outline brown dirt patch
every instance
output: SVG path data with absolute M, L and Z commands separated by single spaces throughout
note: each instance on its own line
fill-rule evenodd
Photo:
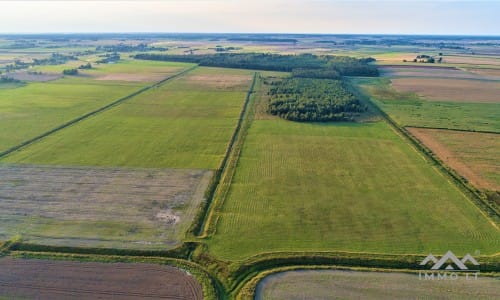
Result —
M 141 82 L 158 81 L 163 79 L 168 75 L 164 73 L 146 73 L 142 74 L 132 73 L 113 73 L 111 74 L 100 75 L 96 77 L 96 80 L 107 81 L 116 81 L 137 82 Z
M 184 78 L 187 82 L 196 83 L 197 85 L 215 88 L 220 89 L 247 87 L 252 79 L 252 77 L 248 75 L 224 74 L 217 74 L 203 75 L 190 75 Z
M 124 299 L 128 300 L 135 299 L 203 299 L 201 286 L 194 277 L 175 267 L 147 264 L 103 263 L 87 263 L 63 261 L 30 260 L 3 258 L 0 261 L 0 296 L 10 298 L 51 299 Z
M 500 82 L 475 80 L 456 79 L 414 78 L 392 78 L 392 84 L 397 90 L 407 92 L 413 92 L 432 100 L 454 101 L 461 102 L 473 102 L 496 103 L 500 103 Z
M 17 80 L 26 81 L 39 82 L 43 82 L 50 81 L 58 79 L 62 77 L 62 74 L 51 73 L 35 74 L 31 74 L 27 72 L 17 72 L 13 73 L 9 73 L 5 76 L 13 78 Z
M 500 149 L 500 135 L 496 134 L 469 132 L 435 129 L 411 128 L 407 128 L 409 132 L 430 149 L 446 164 L 478 188 L 496 191 L 500 190 L 500 183 L 495 179 L 500 173 L 500 155 L 497 150 Z

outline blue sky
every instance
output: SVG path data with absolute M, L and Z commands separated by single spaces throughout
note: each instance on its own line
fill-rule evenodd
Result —
M 83 1 L 74 0 L 66 1 L 19 0 L 15 1 L 0 0 L 0 32 L 6 33 L 31 32 L 262 32 L 285 33 L 375 33 L 398 34 L 449 34 L 500 35 L 500 0 L 459 1 L 449 0 L 422 1 L 408 0 L 308 0 L 177 0 L 135 1 L 105 0 Z

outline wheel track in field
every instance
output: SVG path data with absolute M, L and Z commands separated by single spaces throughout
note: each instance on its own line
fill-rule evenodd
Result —
M 14 152 L 32 144 L 46 137 L 59 131 L 98 114 L 114 107 L 128 100 L 153 88 L 155 88 L 171 80 L 182 76 L 198 67 L 198 65 L 194 65 L 196 66 L 191 67 L 173 75 L 167 77 L 151 85 L 142 88 L 128 95 L 118 99 L 108 104 L 78 117 L 62 124 L 46 132 L 27 140 L 0 153 L 0 160 L 5 157 Z

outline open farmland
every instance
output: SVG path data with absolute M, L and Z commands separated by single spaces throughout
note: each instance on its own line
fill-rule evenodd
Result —
M 463 176 L 477 188 L 500 191 L 500 158 L 498 154 L 498 149 L 500 149 L 500 136 L 496 134 L 457 131 L 433 129 L 417 128 L 408 128 L 409 131 L 436 154 L 440 159 Z
M 19 86 L 12 86 L 8 88 L 0 88 L 0 138 L 0 152 L 4 151 L 21 143 L 91 111 L 95 110 L 132 93 L 145 86 L 147 82 L 100 81 L 85 77 L 69 77 L 49 82 L 34 82 Z M 163 70 L 164 78 L 180 70 L 178 63 L 172 65 L 168 63 L 158 63 L 158 68 Z M 140 64 L 135 64 L 136 70 L 141 70 Z M 192 65 L 184 64 L 185 69 Z
M 470 80 L 461 79 L 439 78 L 394 78 L 391 83 L 398 91 L 409 92 L 413 92 L 425 97 L 426 99 L 435 100 L 461 102 L 488 103 L 500 103 L 500 81 L 492 81 Z
M 465 71 L 461 69 L 454 67 L 432 66 L 398 65 L 388 66 L 390 65 L 382 65 L 379 69 L 384 76 L 394 77 L 399 78 L 397 77 L 409 78 L 407 77 L 428 78 L 437 78 L 460 79 L 493 79 L 490 74 L 486 72 L 478 73 L 470 71 Z
M 215 235 L 208 241 L 210 253 L 225 259 L 241 259 L 264 252 L 285 251 L 340 251 L 390 253 L 410 253 L 443 252 L 450 248 L 459 253 L 479 249 L 485 254 L 496 253 L 499 245 L 499 230 L 458 189 L 383 121 L 370 123 L 309 124 L 285 121 L 278 118 L 261 118 L 257 115 L 249 129 L 229 192 L 221 209 Z M 442 218 L 451 214 L 454 218 Z
M 436 299 L 494 299 L 500 297 L 500 293 L 498 289 L 499 280 L 495 278 L 480 278 L 476 280 L 470 280 L 442 281 L 420 281 L 418 275 L 413 274 L 347 271 L 329 270 L 316 270 L 312 271 L 292 271 L 274 274 L 267 277 L 259 284 L 255 300 L 324 299 Z
M 191 170 L 132 169 L 18 166 L 1 165 L 0 170 L 2 178 L 0 185 L 0 240 L 7 240 L 16 236 L 27 242 L 49 245 L 67 246 L 145 249 L 168 249 L 179 245 L 201 202 L 211 176 L 211 171 Z
M 120 299 L 126 300 L 151 298 L 156 299 L 174 299 L 199 300 L 203 299 L 202 288 L 195 278 L 183 271 L 173 267 L 149 264 L 101 263 L 88 263 L 38 260 L 29 260 L 2 258 L 0 262 L 0 297 L 11 299 Z
M 471 103 L 447 101 L 431 101 L 425 100 L 412 93 L 399 92 L 390 85 L 390 81 L 386 78 L 368 79 L 364 78 L 360 79 L 351 79 L 355 84 L 363 89 L 379 107 L 387 113 L 401 126 L 414 126 L 442 128 L 470 130 L 500 132 L 500 103 Z
M 6 157 L 2 162 L 13 163 L 71 165 L 116 166 L 174 168 L 217 169 L 236 125 L 239 114 L 252 79 L 253 72 L 242 70 L 200 68 L 153 89 L 147 91 L 111 109 L 52 135 L 28 147 Z M 220 78 L 224 79 L 224 84 L 220 84 Z

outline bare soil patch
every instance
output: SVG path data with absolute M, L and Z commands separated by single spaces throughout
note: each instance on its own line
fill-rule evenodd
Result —
M 500 82 L 475 80 L 455 79 L 414 78 L 394 78 L 392 80 L 392 84 L 398 91 L 413 92 L 432 100 L 454 101 L 461 102 L 469 102 L 500 103 Z
M 4 297 L 38 299 L 124 299 L 128 300 L 135 299 L 203 299 L 202 288 L 195 278 L 182 270 L 168 266 L 145 264 L 106 263 L 87 263 L 63 261 L 30 260 L 3 258 L 0 261 L 0 296 Z
M 0 240 L 5 240 L 16 234 L 20 234 L 24 240 L 51 245 L 131 248 L 149 247 L 163 249 L 176 246 L 191 222 L 203 197 L 203 192 L 211 175 L 211 171 L 199 170 L 146 169 L 24 166 L 3 165 L 0 169 Z
M 500 149 L 500 135 L 496 134 L 457 131 L 434 129 L 412 128 L 407 128 L 410 132 L 414 136 L 433 151 L 442 161 L 478 188 L 494 191 L 500 190 L 500 185 L 498 181 L 494 180 L 496 174 L 500 174 L 500 159 L 498 153 L 498 149 Z
M 13 73 L 9 73 L 5 75 L 12 78 L 13 78 L 17 80 L 27 81 L 38 82 L 43 82 L 50 81 L 58 79 L 62 77 L 62 74 L 51 73 L 33 74 L 26 72 L 17 72 Z

